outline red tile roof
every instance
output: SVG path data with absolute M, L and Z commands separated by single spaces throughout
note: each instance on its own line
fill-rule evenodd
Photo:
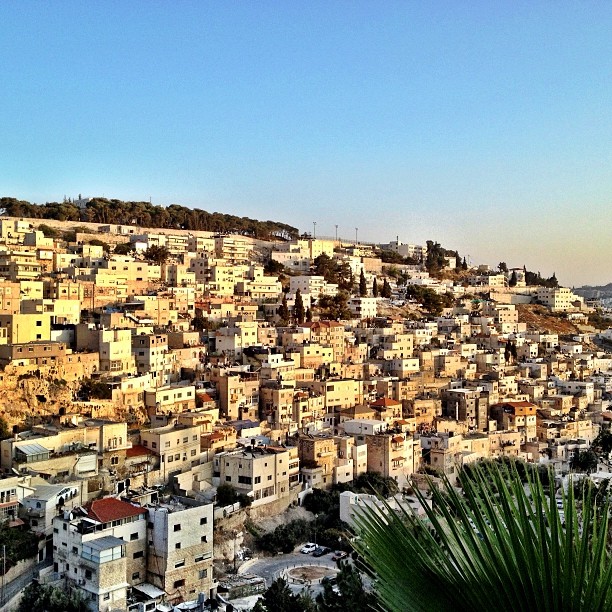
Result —
M 89 517 L 102 523 L 107 523 L 112 521 L 139 515 L 140 514 L 146 513 L 146 509 L 121 500 L 110 497 L 92 501 L 88 509 L 88 513 Z
M 145 447 L 141 445 L 134 445 L 126 450 L 126 457 L 134 457 L 150 455 L 153 453 Z

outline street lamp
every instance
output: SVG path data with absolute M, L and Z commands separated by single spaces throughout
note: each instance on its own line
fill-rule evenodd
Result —
M 316 239 L 316 226 L 317 222 L 315 220 L 313 223 L 313 239 Z
M 338 241 L 338 224 L 336 224 L 335 227 L 335 238 L 336 244 Z
M 356 238 L 355 243 L 358 244 L 358 227 L 355 227 L 355 234 Z

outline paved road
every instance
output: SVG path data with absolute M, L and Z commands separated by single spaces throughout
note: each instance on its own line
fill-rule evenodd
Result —
M 333 552 L 318 558 L 313 557 L 312 554 L 307 555 L 298 552 L 270 557 L 262 557 L 253 563 L 248 565 L 246 570 L 238 569 L 239 573 L 255 574 L 264 578 L 268 587 L 286 569 L 311 565 L 326 567 L 332 569 L 337 569 L 337 564 L 331 559 Z

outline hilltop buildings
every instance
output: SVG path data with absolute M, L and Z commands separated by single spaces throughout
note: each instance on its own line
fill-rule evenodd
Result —
M 5 521 L 19 520 L 42 537 L 40 555 L 52 558 L 56 578 L 83 592 L 92 610 L 125 609 L 136 601 L 180 602 L 213 592 L 214 523 L 237 511 L 239 503 L 213 509 L 214 492 L 223 485 L 254 512 L 281 512 L 305 490 L 349 483 L 366 472 L 376 472 L 409 490 L 415 473 L 445 474 L 453 480 L 463 465 L 486 458 L 509 457 L 552 464 L 561 473 L 612 419 L 604 398 L 610 391 L 612 356 L 591 344 L 566 318 L 568 332 L 536 328 L 522 319 L 525 303 L 537 301 L 556 313 L 584 317 L 585 305 L 567 288 L 508 287 L 509 275 L 456 270 L 439 280 L 424 269 L 428 248 L 394 242 L 386 247 L 414 263 L 385 264 L 373 247 L 310 239 L 265 244 L 246 237 L 106 225 L 96 235 L 78 232 L 72 242 L 45 236 L 27 220 L 1 219 L 0 232 L 0 402 L 7 427 L 20 426 L 0 444 L 0 504 Z M 313 273 L 317 257 L 329 262 L 325 276 Z M 373 285 L 388 287 L 390 297 L 373 296 Z M 151 248 L 166 249 L 160 261 L 148 257 Z M 368 290 L 361 296 L 356 280 L 363 273 Z M 351 294 L 345 301 L 340 286 Z

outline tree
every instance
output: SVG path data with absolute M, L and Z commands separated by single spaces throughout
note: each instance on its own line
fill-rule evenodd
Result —
M 314 603 L 309 594 L 293 594 L 286 581 L 282 578 L 277 578 L 263 594 L 252 609 L 252 612 L 314 612 L 315 608 Z
M 62 588 L 49 585 L 42 585 L 37 581 L 30 583 L 23 592 L 18 608 L 18 612 L 88 612 L 89 607 L 87 603 L 79 590 L 75 590 L 71 593 L 66 591 Z
M 144 258 L 148 261 L 152 263 L 157 265 L 161 265 L 165 263 L 169 257 L 170 254 L 168 250 L 165 246 L 151 245 L 144 253 Z
M 128 243 L 121 243 L 116 245 L 114 249 L 114 253 L 120 255 L 126 255 L 132 253 L 135 249 L 134 245 L 132 243 L 126 242 Z
M 468 270 L 468 265 L 465 257 L 464 256 L 462 261 L 461 268 L 463 271 Z
M 596 454 L 592 449 L 582 451 L 576 450 L 573 455 L 570 461 L 570 468 L 573 470 L 589 474 L 597 470 L 598 462 L 598 458 Z
M 367 296 L 367 284 L 365 276 L 363 269 L 362 269 L 360 273 L 359 288 L 359 293 L 360 297 L 363 297 Z
M 564 515 L 559 514 L 553 486 L 547 494 L 548 482 L 554 482 L 554 475 L 549 473 L 546 481 L 539 470 L 527 470 L 522 479 L 515 465 L 487 462 L 472 465 L 470 478 L 463 471 L 459 475 L 461 493 L 446 479 L 440 488 L 430 483 L 428 494 L 432 502 L 418 488 L 415 492 L 425 511 L 426 519 L 407 512 L 398 513 L 390 508 L 384 513 L 368 508 L 357 518 L 360 536 L 354 545 L 374 577 L 374 584 L 381 608 L 392 611 L 449 610 L 483 612 L 491 609 L 493 595 L 496 610 L 506 611 L 523 610 L 612 610 L 612 558 L 607 545 L 610 508 L 609 496 L 598 506 L 591 488 L 582 499 L 579 513 L 572 486 L 563 495 Z
M 353 316 L 348 306 L 348 295 L 345 291 L 340 291 L 335 296 L 321 295 L 318 305 L 319 308 L 323 317 L 332 320 L 340 320 L 349 319 Z
M 282 274 L 285 270 L 285 266 L 281 263 L 271 258 L 266 262 L 264 268 L 264 272 L 269 275 L 278 275 Z
M 391 298 L 392 294 L 391 288 L 389 282 L 385 278 L 381 292 L 381 296 L 388 299 Z
M 502 273 L 506 273 L 508 272 L 508 268 L 506 262 L 500 262 L 498 265 L 498 270 Z
M 295 319 L 298 324 L 303 324 L 305 316 L 305 311 L 302 297 L 300 289 L 297 289 L 296 291 L 294 307 L 294 315 Z
M 378 279 L 374 278 L 372 288 L 372 293 L 373 297 L 378 297 L 378 289 L 377 280 Z
M 366 612 L 376 609 L 376 597 L 371 593 L 365 590 L 362 578 L 359 572 L 354 565 L 347 563 L 343 563 L 336 578 L 336 588 L 335 590 L 330 580 L 323 580 L 323 592 L 318 595 L 316 599 L 318 609 L 322 612 L 343 612 L 347 610 L 351 610 L 351 612 Z
M 289 320 L 290 314 L 287 302 L 286 294 L 283 294 L 281 305 L 278 309 L 277 313 L 283 324 L 286 324 Z
M 514 287 L 517 285 L 518 281 L 516 270 L 513 270 L 508 283 L 510 287 Z
M 223 483 L 218 486 L 217 491 L 216 497 L 216 501 L 219 506 L 227 506 L 236 503 L 238 500 L 238 495 L 234 487 L 229 484 Z
M 309 306 L 306 310 L 305 317 L 307 322 L 311 322 L 312 320 L 312 312 L 310 307 Z

